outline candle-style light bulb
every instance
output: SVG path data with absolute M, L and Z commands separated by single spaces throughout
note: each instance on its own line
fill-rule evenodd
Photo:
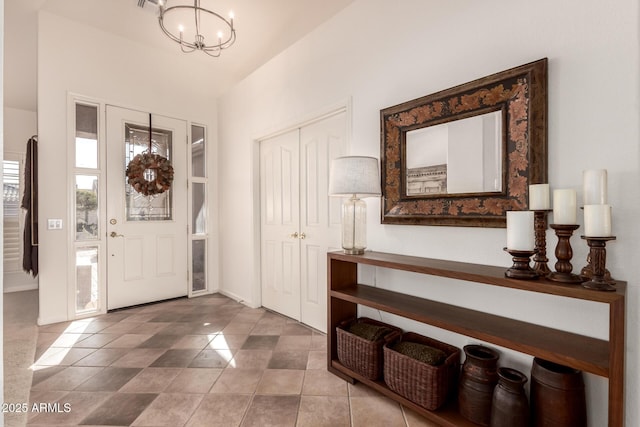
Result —
M 233 28 L 233 21 L 235 16 L 233 11 L 231 11 L 230 10 L 229 15 L 230 20 L 231 28 Z
M 179 32 L 182 34 L 184 31 L 184 27 L 181 23 L 178 27 Z
M 222 44 L 222 38 L 223 34 L 222 31 L 220 31 L 217 33 L 218 39 L 219 44 Z

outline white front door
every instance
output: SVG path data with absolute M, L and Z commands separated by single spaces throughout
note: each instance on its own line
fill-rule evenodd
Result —
M 125 171 L 128 163 L 135 155 L 149 149 L 149 114 L 111 106 L 107 106 L 107 247 L 108 251 L 107 268 L 107 309 L 113 309 L 188 295 L 187 256 L 187 180 L 186 145 L 187 125 L 184 121 L 156 115 L 152 116 L 152 152 L 169 158 L 174 170 L 174 177 L 171 189 L 159 195 L 143 196 L 126 183 Z
M 261 201 L 261 261 L 262 305 L 268 308 L 300 321 L 300 254 L 299 233 L 300 229 L 299 214 L 299 131 L 295 130 L 261 142 L 260 149 Z

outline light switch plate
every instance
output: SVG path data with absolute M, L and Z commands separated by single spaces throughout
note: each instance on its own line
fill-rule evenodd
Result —
M 60 230 L 63 228 L 63 224 L 62 219 L 48 219 L 47 222 L 47 229 L 52 230 Z

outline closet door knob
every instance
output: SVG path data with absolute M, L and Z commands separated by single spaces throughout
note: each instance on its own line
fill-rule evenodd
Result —
M 296 239 L 298 238 L 298 232 L 293 232 L 295 233 L 290 234 L 290 237 Z
M 306 238 L 306 234 L 303 232 L 302 232 L 299 237 L 299 238 L 304 240 Z

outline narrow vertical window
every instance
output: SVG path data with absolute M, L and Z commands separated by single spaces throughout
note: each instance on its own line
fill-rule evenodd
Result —
M 97 107 L 88 105 L 76 104 L 76 121 L 75 144 L 75 164 L 76 168 L 81 168 L 98 169 L 98 139 L 97 128 L 98 124 L 97 115 Z
M 91 240 L 99 239 L 98 202 L 98 176 L 94 175 L 76 175 L 75 200 L 76 224 L 76 241 Z
M 206 240 L 202 239 L 192 241 L 192 291 L 195 292 L 206 290 Z
M 93 312 L 98 310 L 99 290 L 98 250 L 97 246 L 81 247 L 76 249 L 76 313 Z
M 206 144 L 206 128 L 198 125 L 191 125 L 191 132 L 191 226 L 191 254 L 192 260 L 191 271 L 191 290 L 192 294 L 203 292 L 207 290 L 207 281 L 206 268 L 208 235 L 207 228 L 207 191 Z
M 192 142 L 191 146 L 192 156 L 192 175 L 195 177 L 206 177 L 205 146 L 205 128 L 201 126 L 192 125 Z
M 101 310 L 101 259 L 104 243 L 102 238 L 100 217 L 101 195 L 100 187 L 103 175 L 100 164 L 99 106 L 75 102 L 75 124 L 73 144 L 73 156 L 74 160 L 72 174 L 73 194 L 72 198 L 74 218 L 73 225 L 73 238 L 75 242 L 75 253 L 73 307 L 76 317 L 91 314 Z

